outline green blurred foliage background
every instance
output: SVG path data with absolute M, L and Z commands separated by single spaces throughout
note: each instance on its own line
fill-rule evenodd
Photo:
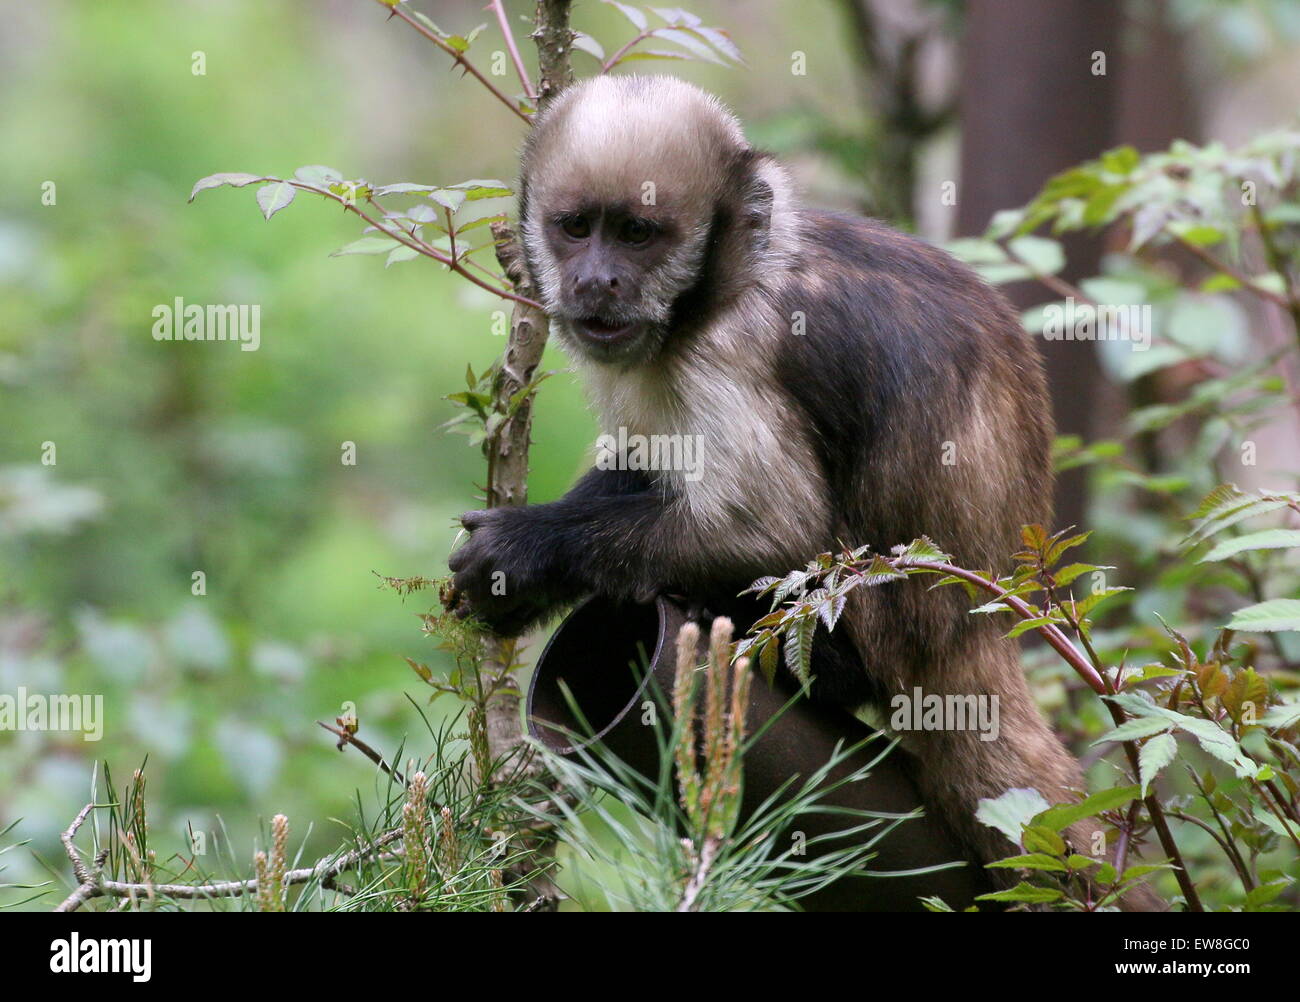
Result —
M 0 0 L 0 470 L 0 692 L 103 694 L 106 730 L 97 744 L 63 732 L 0 732 L 0 824 L 31 845 L 0 857 L 0 884 L 56 880 L 40 908 L 52 907 L 70 878 L 57 837 L 89 797 L 95 762 L 108 762 L 120 787 L 147 756 L 152 844 L 161 858 L 188 851 L 187 825 L 207 834 L 208 850 L 249 864 L 263 819 L 285 812 L 308 859 L 336 849 L 360 797 L 367 802 L 376 772 L 360 754 L 340 754 L 317 724 L 355 703 L 365 739 L 386 752 L 429 745 L 416 707 L 428 695 L 402 658 L 451 667 L 419 627 L 431 596 L 399 599 L 374 576 L 442 575 L 459 512 L 475 507 L 483 457 L 438 427 L 457 413 L 442 397 L 463 388 L 466 364 L 478 374 L 503 348 L 492 321 L 500 302 L 422 259 L 384 268 L 381 258 L 328 254 L 361 234 L 354 217 L 306 195 L 266 223 L 249 189 L 210 191 L 186 205 L 194 181 L 219 170 L 288 175 L 299 165 L 328 164 L 350 178 L 448 184 L 471 178 L 513 178 L 523 126 L 428 43 L 369 0 Z M 701 0 L 686 6 L 730 32 L 749 63 L 739 71 L 691 61 L 665 67 L 718 93 L 740 110 L 753 140 L 785 157 L 815 204 L 839 208 L 872 207 L 871 171 L 881 124 L 872 114 L 843 1 Z M 1233 89 L 1221 77 L 1261 66 L 1275 36 L 1300 37 L 1293 1 L 1169 0 L 1178 24 L 1194 31 L 1197 79 L 1209 102 L 1209 133 L 1232 133 L 1291 112 L 1285 71 Z M 546 382 L 537 401 L 530 498 L 557 498 L 587 463 L 594 427 L 572 375 Z M 152 309 L 174 301 L 260 305 L 262 345 L 154 341 Z M 574 23 L 614 52 L 632 32 L 611 7 L 589 0 L 575 5 Z M 417 6 L 452 33 L 491 20 L 479 1 L 418 0 Z M 919 187 L 934 189 L 958 169 L 955 126 L 934 135 Z M 916 227 L 931 239 L 949 236 L 952 214 L 918 198 Z M 952 77 L 958 38 L 946 39 L 931 76 Z M 475 45 L 481 66 L 499 46 L 494 24 Z M 24 900 L 31 892 L 0 888 L 0 906 Z M 807 60 L 807 76 L 789 73 L 793 51 Z M 356 466 L 341 463 L 342 443 L 356 443 Z M 532 14 L 532 0 L 510 0 L 511 15 Z M 963 9 L 958 0 L 932 0 L 943 14 Z M 196 571 L 206 575 L 206 595 L 190 593 Z M 580 75 L 596 69 L 590 56 L 576 54 Z M 41 203 L 46 182 L 54 182 L 55 204 Z

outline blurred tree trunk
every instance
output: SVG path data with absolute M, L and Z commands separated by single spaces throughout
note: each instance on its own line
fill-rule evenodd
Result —
M 851 40 L 851 52 L 858 65 L 866 94 L 867 130 L 873 141 L 872 160 L 865 165 L 868 190 L 867 212 L 901 226 L 911 225 L 915 218 L 915 198 L 920 160 L 929 141 L 954 120 L 955 104 L 948 96 L 927 101 L 924 96 L 925 57 L 937 45 L 952 45 L 944 30 L 947 19 L 942 10 L 918 0 L 842 0 Z
M 1024 205 L 1050 176 L 1125 141 L 1145 151 L 1166 147 L 1174 137 L 1196 137 L 1198 114 L 1187 78 L 1182 39 L 1169 25 L 1166 0 L 1157 0 L 1144 9 L 1141 20 L 1125 22 L 1126 5 L 1114 0 L 968 0 L 964 30 L 961 102 L 961 166 L 957 224 L 959 235 L 980 234 L 996 210 Z M 1042 342 L 1058 434 L 1077 434 L 1086 440 L 1112 431 L 1126 404 L 1121 395 L 1103 381 L 1094 347 L 1086 342 Z M 1056 522 L 1060 527 L 1086 522 L 1086 472 L 1079 468 L 1057 478 Z M 1080 235 L 1066 240 L 1066 279 L 1073 281 L 1096 274 L 1104 247 L 1100 239 Z M 1014 304 L 1022 309 L 1050 298 L 1038 284 L 1027 283 L 1006 288 Z
M 957 227 L 959 235 L 981 234 L 995 211 L 1026 204 L 1052 174 L 1095 156 L 1113 142 L 1119 90 L 1120 4 L 1107 0 L 970 0 L 966 10 L 960 95 L 962 135 Z M 1092 437 L 1102 381 L 1094 347 L 1088 342 L 1042 341 L 1058 433 Z M 1086 506 L 1084 470 L 1079 469 L 1057 478 L 1056 525 L 1082 525 Z M 1086 238 L 1066 240 L 1067 280 L 1096 274 L 1101 254 L 1100 241 Z M 1016 284 L 1006 289 L 1015 306 L 1023 309 L 1047 298 L 1036 284 Z M 1094 74 L 1095 52 L 1104 54 L 1105 74 Z

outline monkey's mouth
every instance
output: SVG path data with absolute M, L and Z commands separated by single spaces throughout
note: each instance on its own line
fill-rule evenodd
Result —
M 574 329 L 578 334 L 590 340 L 601 344 L 612 345 L 629 339 L 639 331 L 639 324 L 634 321 L 611 321 L 596 315 L 574 318 L 571 322 Z

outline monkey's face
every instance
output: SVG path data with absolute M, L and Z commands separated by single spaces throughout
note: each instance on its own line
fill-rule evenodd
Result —
M 682 296 L 700 285 L 717 208 L 734 179 L 726 169 L 746 147 L 740 128 L 709 95 L 679 83 L 666 95 L 653 90 L 652 78 L 601 77 L 569 87 L 537 123 L 526 144 L 521 173 L 521 232 L 531 275 L 559 339 L 570 354 L 592 362 L 627 367 L 654 361 L 692 311 Z
M 652 359 L 666 338 L 674 289 L 670 271 L 680 239 L 676 226 L 665 213 L 649 214 L 644 207 L 633 203 L 606 205 L 577 203 L 547 215 L 545 237 L 555 268 L 553 287 L 547 290 L 553 314 L 573 348 L 594 361 L 628 364 Z

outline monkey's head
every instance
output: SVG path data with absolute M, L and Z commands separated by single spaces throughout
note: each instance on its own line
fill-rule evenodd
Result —
M 597 77 L 570 87 L 538 119 L 524 149 L 520 190 L 523 240 L 529 270 L 566 350 L 595 362 L 627 366 L 654 360 L 675 334 L 699 324 L 750 279 L 771 244 L 772 218 L 787 189 L 779 166 L 749 146 L 736 118 L 713 96 L 671 77 Z

